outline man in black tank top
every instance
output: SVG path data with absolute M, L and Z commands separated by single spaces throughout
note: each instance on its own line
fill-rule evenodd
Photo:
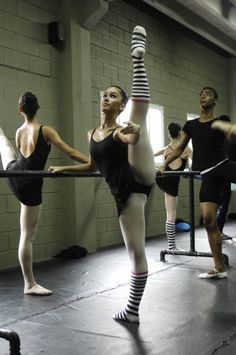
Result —
M 193 149 L 193 160 L 192 169 L 200 171 L 202 176 L 200 192 L 200 204 L 202 211 L 204 225 L 208 235 L 208 239 L 214 259 L 214 265 L 213 269 L 206 273 L 200 274 L 198 278 L 205 279 L 213 279 L 226 278 L 228 274 L 226 273 L 222 255 L 222 244 L 221 235 L 217 223 L 217 211 L 221 192 L 223 184 L 226 180 L 230 182 L 236 182 L 236 163 L 228 159 L 224 151 L 224 146 L 225 136 L 217 126 L 221 121 L 214 116 L 214 107 L 218 99 L 218 95 L 215 89 L 210 87 L 204 87 L 200 93 L 200 108 L 201 112 L 199 118 L 186 122 L 183 128 L 183 137 L 180 143 L 175 150 L 166 160 L 166 164 L 168 164 L 179 156 L 187 145 L 190 139 L 192 139 Z M 164 167 L 159 170 L 164 171 Z

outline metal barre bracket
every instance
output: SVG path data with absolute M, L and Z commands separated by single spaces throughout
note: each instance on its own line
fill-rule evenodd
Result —
M 20 350 L 20 340 L 19 335 L 15 332 L 10 330 L 4 329 L 0 329 L 0 338 L 3 338 L 9 341 L 10 349 L 10 355 L 21 355 Z

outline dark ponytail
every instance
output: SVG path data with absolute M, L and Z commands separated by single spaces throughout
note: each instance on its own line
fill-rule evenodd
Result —
M 174 123 L 170 123 L 168 126 L 168 130 L 171 137 L 172 138 L 176 138 L 178 137 L 181 130 L 181 126 L 178 124 Z
M 21 107 L 23 111 L 27 116 L 27 117 L 31 119 L 33 118 L 40 107 L 38 103 L 37 97 L 32 93 L 30 92 L 24 92 L 26 93 L 22 94 L 19 100 L 19 104 Z

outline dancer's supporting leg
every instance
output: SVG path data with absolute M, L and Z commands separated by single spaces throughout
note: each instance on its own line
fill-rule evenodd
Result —
M 154 182 L 155 174 L 153 151 L 150 144 L 146 126 L 146 115 L 148 110 L 150 98 L 148 84 L 144 66 L 143 57 L 145 50 L 146 33 L 144 28 L 137 26 L 134 30 L 132 40 L 132 47 L 131 47 L 134 69 L 132 95 L 132 107 L 130 121 L 140 124 L 140 134 L 139 141 L 134 145 L 129 145 L 128 152 L 129 156 L 129 160 L 135 179 L 139 182 L 145 185 L 150 185 Z M 145 204 L 147 199 L 146 195 L 134 193 L 128 199 L 127 204 L 119 219 L 120 224 L 125 243 L 131 260 L 131 269 L 132 267 L 131 277 L 130 294 L 127 306 L 124 310 L 113 315 L 114 320 L 119 320 L 133 322 L 139 322 L 139 307 L 146 284 L 148 273 L 147 262 L 145 252 L 145 219 L 144 212 Z
M 217 278 L 223 278 L 227 277 L 227 273 L 224 269 L 224 265 L 222 251 L 222 242 L 221 233 L 219 230 L 217 222 L 217 212 L 218 204 L 210 202 L 205 202 L 200 204 L 202 210 L 203 218 L 204 225 L 207 231 L 209 244 L 213 255 L 214 260 L 215 268 L 207 273 L 200 274 L 198 278 L 214 278 L 217 274 Z
M 148 274 L 147 262 L 145 252 L 145 221 L 144 210 L 147 197 L 143 194 L 133 193 L 129 198 L 126 206 L 124 210 L 121 214 L 119 220 L 120 225 L 125 244 L 131 261 L 131 277 L 130 292 L 127 307 L 123 310 L 113 315 L 113 319 L 134 322 L 139 322 L 139 307 L 146 283 Z
M 169 250 L 180 251 L 181 249 L 176 246 L 175 238 L 176 232 L 175 222 L 176 216 L 176 209 L 178 197 L 165 193 L 165 197 L 166 217 L 166 234 L 168 241 L 168 248 Z
M 37 225 L 40 217 L 41 205 L 33 206 L 27 206 L 21 203 L 20 224 L 21 231 L 19 247 L 18 251 L 18 255 L 23 275 L 24 281 L 24 293 L 28 295 L 42 295 L 40 296 L 49 295 L 53 292 L 37 284 L 34 278 L 33 271 L 33 255 L 32 246 L 35 235 L 37 229 Z
M 32 265 L 33 261 L 32 252 L 32 244 L 37 226 L 38 220 L 40 215 L 41 205 L 37 206 L 26 206 L 21 203 L 20 225 L 21 231 L 19 247 L 18 252 L 19 259 L 24 279 L 24 294 L 48 295 L 52 293 L 51 291 L 44 288 L 38 285 L 35 281 L 33 276 Z M 17 159 L 16 153 L 11 143 L 5 135 L 0 127 L 0 150 L 3 168 L 5 170 L 8 164 L 12 161 Z

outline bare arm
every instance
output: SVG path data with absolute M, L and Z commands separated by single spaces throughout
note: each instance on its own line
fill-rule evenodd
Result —
M 50 166 L 48 170 L 54 173 L 61 172 L 72 172 L 91 173 L 97 171 L 97 169 L 95 163 L 91 157 L 90 155 L 88 161 L 88 162 L 85 163 L 80 165 L 62 166 Z M 88 139 L 90 142 L 92 130 L 91 131 L 89 132 L 88 133 Z
M 217 120 L 213 122 L 211 127 L 214 129 L 217 129 L 223 132 L 227 137 L 232 138 L 235 140 L 236 136 L 236 124 L 228 123 L 230 122 L 225 122 L 221 120 Z
M 154 157 L 158 156 L 163 155 L 165 151 L 167 148 L 167 146 L 161 149 L 155 153 L 154 152 Z
M 113 138 L 125 144 L 136 144 L 138 141 L 139 140 L 140 128 L 139 124 L 134 123 L 134 122 L 129 121 L 124 123 L 128 124 L 127 125 L 127 126 L 116 130 Z
M 83 154 L 77 150 L 73 148 L 63 141 L 59 135 L 56 130 L 48 126 L 43 126 L 43 131 L 45 139 L 54 145 L 59 149 L 65 153 L 66 155 L 72 159 L 81 163 L 88 163 L 89 161 L 88 157 Z
M 191 148 L 187 147 L 186 147 L 183 152 L 181 156 L 181 157 L 185 159 L 190 158 L 192 161 L 192 157 L 193 153 Z
M 97 171 L 95 164 L 91 158 L 90 156 L 88 163 L 85 163 L 80 165 L 62 166 L 50 166 L 48 170 L 49 171 L 54 173 L 65 172 L 76 172 L 87 173 L 91 173 Z
M 184 158 L 187 159 L 188 159 L 188 167 L 190 168 L 192 164 L 192 160 L 193 152 L 191 148 L 187 147 L 186 147 L 184 151 L 185 155 L 186 154 Z
M 193 153 L 192 149 L 188 147 L 187 149 L 188 155 L 188 156 L 192 161 Z

